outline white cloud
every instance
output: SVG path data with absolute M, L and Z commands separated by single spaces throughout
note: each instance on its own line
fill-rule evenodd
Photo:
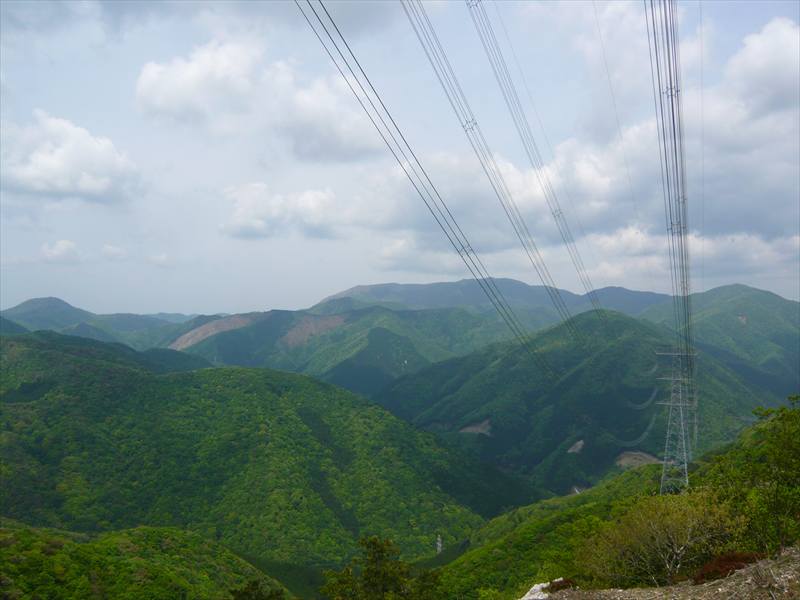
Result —
M 747 104 L 751 111 L 757 115 L 765 111 L 786 109 L 796 112 L 800 94 L 797 83 L 798 75 L 800 71 L 800 28 L 798 24 L 786 18 L 775 18 L 763 27 L 760 32 L 749 35 L 744 38 L 743 47 L 728 63 L 725 70 L 725 76 L 730 85 Z
M 798 223 L 786 216 L 797 212 L 798 116 L 796 111 L 775 110 L 754 113 L 748 93 L 759 86 L 746 85 L 747 70 L 740 66 L 759 36 L 775 35 L 773 22 L 756 34 L 729 60 L 722 82 L 705 90 L 705 119 L 707 219 L 704 225 L 704 260 L 708 277 L 723 277 L 728 256 L 737 256 L 742 273 L 754 277 L 767 264 L 783 270 L 792 254 L 791 233 Z M 651 117 L 623 126 L 622 135 L 601 141 L 574 136 L 555 147 L 555 158 L 543 168 L 556 190 L 595 282 L 640 281 L 640 287 L 651 288 L 669 280 L 655 120 Z M 332 194 L 329 203 L 306 210 L 293 208 L 292 196 L 270 196 L 265 185 L 257 191 L 258 200 L 244 194 L 237 203 L 228 233 L 256 238 L 291 229 L 312 236 L 323 230 L 340 232 L 347 226 L 384 234 L 390 237 L 376 256 L 377 264 L 388 270 L 453 273 L 463 268 L 425 207 L 398 167 L 383 168 L 365 173 L 355 191 L 344 202 Z M 473 156 L 439 153 L 420 157 L 476 250 L 513 276 L 532 276 L 515 236 Z M 497 160 L 510 189 L 558 283 L 570 287 L 573 270 L 543 195 L 536 172 L 498 156 Z M 696 215 L 699 199 L 699 140 L 701 127 L 696 110 L 699 90 L 690 86 L 684 91 L 690 200 Z M 766 53 L 760 64 L 766 72 L 782 72 L 766 59 L 785 66 L 790 47 L 783 45 L 783 51 Z M 793 79 L 797 88 L 797 69 L 780 77 Z M 698 239 L 700 220 L 694 220 L 694 239 Z M 693 251 L 700 253 L 700 246 L 693 242 Z M 765 201 L 774 209 L 764 211 Z
M 95 20 L 106 29 L 108 34 L 117 36 L 155 20 L 162 22 L 171 18 L 202 24 L 209 30 L 220 35 L 243 32 L 262 34 L 269 33 L 279 26 L 297 29 L 306 26 L 292 1 L 256 2 L 249 0 L 229 0 L 213 3 L 202 0 L 162 0 L 155 2 L 144 0 L 130 0 L 114 2 L 99 0 L 66 3 L 55 0 L 38 0 L 34 2 L 13 1 L 0 3 L 0 24 L 6 34 L 17 33 L 47 35 L 62 29 L 67 29 L 88 20 Z M 402 21 L 403 14 L 399 6 L 389 2 L 365 2 L 361 0 L 340 0 L 329 8 L 338 24 L 350 35 L 361 36 L 381 33 L 395 22 Z
M 136 94 L 139 105 L 145 112 L 156 115 L 167 116 L 178 120 L 205 119 L 217 124 L 224 122 L 226 116 L 244 113 L 249 109 L 255 85 L 256 67 L 262 59 L 263 49 L 256 43 L 212 41 L 205 45 L 195 48 L 187 58 L 177 57 L 164 64 L 149 62 L 142 68 L 136 84 Z
M 80 257 L 75 243 L 70 240 L 59 240 L 52 244 L 44 243 L 41 248 L 41 257 L 45 262 L 63 264 L 72 264 L 80 262 Z
M 128 256 L 128 252 L 123 248 L 114 245 L 108 244 L 104 244 L 101 251 L 103 257 L 109 260 L 116 261 L 125 260 Z
M 35 124 L 27 126 L 19 126 L 12 123 L 4 124 L 0 154 L 3 188 L 15 192 L 55 199 L 71 197 L 93 202 L 110 203 L 130 198 L 139 186 L 138 172 L 134 164 L 122 153 L 117 150 L 110 139 L 97 136 L 65 119 L 53 117 L 41 110 L 34 111 Z
M 456 253 L 451 251 L 433 250 L 428 247 L 419 245 L 417 237 L 411 233 L 402 237 L 394 238 L 383 244 L 377 256 L 377 263 L 380 268 L 390 271 L 413 273 L 435 274 L 440 276 L 444 274 L 455 277 L 469 276 L 469 272 L 461 259 Z
M 160 267 L 166 267 L 170 266 L 170 263 L 168 254 L 161 252 L 163 253 L 152 254 L 147 257 L 147 262 L 155 266 Z
M 285 235 L 296 230 L 309 237 L 334 237 L 336 227 L 345 224 L 335 207 L 335 195 L 329 190 L 308 190 L 295 194 L 285 195 L 271 193 L 266 183 L 257 182 L 229 187 L 223 194 L 234 206 L 233 213 L 228 223 L 223 226 L 223 231 L 234 237 L 245 238 L 262 238 Z
M 371 129 L 366 118 L 355 105 L 355 100 L 345 82 L 337 76 L 327 79 L 316 79 L 306 86 L 299 85 L 293 71 L 287 71 L 282 79 L 287 85 L 278 110 L 281 116 L 281 123 L 278 127 L 288 135 L 295 155 L 302 159 L 314 161 L 345 161 L 368 157 L 381 149 L 379 135 Z
M 684 86 L 684 110 L 691 224 L 694 229 L 703 225 L 708 235 L 749 233 L 765 240 L 783 238 L 796 231 L 799 193 L 797 171 L 800 160 L 800 97 L 800 31 L 796 23 L 777 18 L 746 38 L 742 46 L 726 63 L 721 80 L 704 90 L 704 122 L 699 121 L 700 91 L 693 79 Z M 661 231 L 664 226 L 655 120 L 649 117 L 623 126 L 621 139 L 616 134 L 603 141 L 595 140 L 590 132 L 565 140 L 555 148 L 555 158 L 545 166 L 577 238 L 582 223 L 588 233 L 608 233 L 635 222 L 641 230 Z M 509 167 L 507 176 L 511 187 L 534 210 L 540 202 L 538 182 L 523 179 L 529 175 Z M 638 8 L 610 2 L 601 13 L 601 26 L 605 29 L 615 16 L 627 23 L 626 11 L 635 13 Z M 701 131 L 704 136 L 706 222 L 699 220 L 701 192 Z M 609 54 L 612 70 L 619 68 L 615 56 L 624 53 L 622 42 L 611 37 Z M 535 226 L 534 234 L 551 243 L 556 230 Z M 582 33 L 577 37 L 585 46 L 589 65 L 598 59 L 587 55 L 592 45 Z
M 380 142 L 365 116 L 358 109 L 345 84 L 338 78 L 318 78 L 307 82 L 301 81 L 295 65 L 284 61 L 266 62 L 262 46 L 258 42 L 244 40 L 221 42 L 214 40 L 193 50 L 187 58 L 177 57 L 166 63 L 149 62 L 141 70 L 136 86 L 137 100 L 141 109 L 152 116 L 166 117 L 178 121 L 200 121 L 214 133 L 234 135 L 261 135 L 275 131 L 286 139 L 295 156 L 303 160 L 324 162 L 349 161 L 366 157 L 376 152 Z

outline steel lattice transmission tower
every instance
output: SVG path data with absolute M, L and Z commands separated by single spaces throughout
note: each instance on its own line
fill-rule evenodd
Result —
M 688 486 L 688 467 L 697 438 L 697 398 L 694 386 L 695 363 L 690 292 L 690 266 L 688 242 L 688 213 L 686 188 L 680 69 L 679 38 L 677 24 L 677 6 L 675 0 L 644 0 L 647 25 L 654 98 L 658 133 L 662 183 L 669 253 L 674 315 L 675 344 L 673 350 L 667 354 L 671 357 L 670 394 L 666 402 L 667 426 L 661 486 L 661 493 L 680 491 Z

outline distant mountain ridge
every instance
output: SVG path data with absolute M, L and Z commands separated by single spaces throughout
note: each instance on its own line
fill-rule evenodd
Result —
M 394 283 L 356 286 L 323 299 L 317 307 L 332 301 L 348 298 L 363 304 L 376 303 L 409 308 L 437 308 L 454 307 L 491 308 L 491 304 L 475 280 L 465 280 L 424 284 L 398 284 Z M 620 287 L 606 287 L 594 291 L 604 308 L 621 312 L 634 316 L 651 306 L 668 300 L 670 296 L 660 293 L 630 290 Z M 497 278 L 495 282 L 510 304 L 516 307 L 537 307 L 552 309 L 547 287 L 532 285 L 513 279 Z M 577 313 L 592 309 L 592 304 L 586 295 L 578 295 L 566 290 L 558 290 L 570 310 Z
M 514 343 L 500 343 L 464 356 L 440 362 L 400 378 L 372 398 L 401 417 L 471 451 L 500 468 L 530 476 L 540 490 L 560 494 L 591 485 L 610 470 L 623 452 L 636 450 L 659 456 L 662 449 L 665 423 L 663 407 L 657 403 L 667 394 L 660 377 L 668 372 L 668 365 L 659 363 L 656 351 L 669 347 L 672 338 L 668 330 L 648 322 L 610 311 L 602 321 L 593 312 L 575 316 L 575 324 L 585 335 L 576 341 L 562 324 L 535 335 L 531 343 L 558 374 L 553 381 L 547 381 L 540 367 Z M 752 419 L 752 410 L 760 404 L 777 404 L 781 398 L 750 383 L 709 354 L 702 353 L 698 360 L 697 389 L 701 399 L 700 418 L 704 434 L 700 441 L 701 452 L 729 440 Z
M 216 364 L 254 367 L 258 366 L 305 373 L 365 394 L 373 393 L 396 378 L 438 361 L 464 354 L 490 343 L 507 339 L 508 333 L 503 323 L 496 319 L 488 319 L 459 308 L 415 310 L 400 309 L 394 310 L 381 306 L 368 306 L 334 314 L 322 314 L 309 311 L 273 311 L 243 315 L 234 328 L 233 317 L 214 321 L 185 335 L 190 338 L 197 334 L 197 343 L 180 347 L 185 351 L 199 355 Z M 219 326 L 221 330 L 213 335 L 207 335 L 209 329 Z
M 755 385 L 769 390 L 781 397 L 800 391 L 800 303 L 785 299 L 771 292 L 737 284 L 717 288 L 692 295 L 693 325 L 699 351 L 709 353 Z M 650 307 L 641 314 L 642 318 L 671 328 L 673 319 L 670 303 Z
M 52 297 L 29 299 L 16 306 L 5 310 L 1 313 L 4 317 L 32 330 L 39 329 L 60 329 L 74 326 L 91 319 L 94 315 L 87 311 L 77 308 L 58 298 Z
M 154 315 L 144 315 L 129 313 L 97 314 L 73 306 L 63 300 L 53 297 L 28 299 L 18 305 L 0 312 L 4 320 L 2 332 L 10 327 L 6 321 L 31 331 L 40 330 L 48 330 L 108 342 L 120 342 L 141 350 L 153 347 L 163 346 L 176 335 L 180 334 L 196 316 L 177 313 L 161 313 Z
M 34 299 L 2 312 L 1 332 L 11 333 L 17 325 L 31 329 L 48 329 L 107 342 L 120 342 L 140 350 L 156 347 L 167 347 L 192 353 L 218 365 L 258 366 L 305 373 L 369 396 L 395 380 L 437 362 L 473 352 L 488 345 L 510 339 L 510 334 L 473 280 L 424 284 L 384 284 L 356 287 L 336 294 L 305 310 L 276 310 L 227 315 L 138 315 L 124 314 L 96 315 L 54 298 Z M 800 361 L 800 304 L 747 286 L 731 285 L 693 295 L 698 348 L 711 354 L 729 367 L 742 373 L 751 384 L 781 396 L 800 387 L 800 375 L 795 365 Z M 672 323 L 672 301 L 668 295 L 609 287 L 596 291 L 604 307 L 669 328 Z M 559 323 L 545 288 L 509 279 L 499 279 L 498 283 L 528 331 L 534 332 Z M 575 316 L 593 308 L 586 298 L 561 289 L 562 295 Z

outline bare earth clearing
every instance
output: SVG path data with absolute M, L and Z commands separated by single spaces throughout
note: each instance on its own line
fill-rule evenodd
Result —
M 655 464 L 661 462 L 658 458 L 647 453 L 639 451 L 627 451 L 620 454 L 615 461 L 616 465 L 625 468 L 632 468 L 647 464 Z
M 245 327 L 255 322 L 260 315 L 259 313 L 254 313 L 247 315 L 235 315 L 218 319 L 191 330 L 181 336 L 169 345 L 169 348 L 175 350 L 184 350 L 212 336 L 222 332 L 229 331 Z

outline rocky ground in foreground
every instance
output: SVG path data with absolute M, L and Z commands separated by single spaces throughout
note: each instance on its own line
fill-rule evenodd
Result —
M 800 548 L 794 547 L 788 549 L 775 559 L 766 559 L 735 572 L 726 578 L 697 585 L 688 582 L 675 586 L 660 588 L 618 590 L 564 590 L 552 594 L 538 596 L 550 600 L 753 600 L 800 599 Z

